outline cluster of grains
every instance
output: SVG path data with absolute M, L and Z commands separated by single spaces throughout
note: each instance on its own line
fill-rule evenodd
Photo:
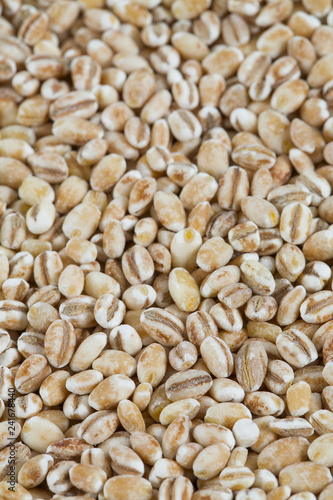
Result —
M 333 0 L 0 0 L 0 500 L 333 500 L 333 431 L 333 195 Z

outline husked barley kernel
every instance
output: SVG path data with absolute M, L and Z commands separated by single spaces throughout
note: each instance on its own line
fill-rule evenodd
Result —
M 332 498 L 333 374 L 332 208 L 333 166 L 333 12 L 331 0 L 273 0 L 265 3 L 258 0 L 57 0 L 2 0 L 0 7 L 0 332 L 0 497 L 4 500 L 60 499 L 139 500 L 328 500 Z M 15 450 L 15 471 L 9 464 Z

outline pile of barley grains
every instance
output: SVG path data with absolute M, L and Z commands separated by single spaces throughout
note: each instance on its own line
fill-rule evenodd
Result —
M 333 500 L 333 480 L 333 179 L 333 0 L 0 0 L 0 500 Z

